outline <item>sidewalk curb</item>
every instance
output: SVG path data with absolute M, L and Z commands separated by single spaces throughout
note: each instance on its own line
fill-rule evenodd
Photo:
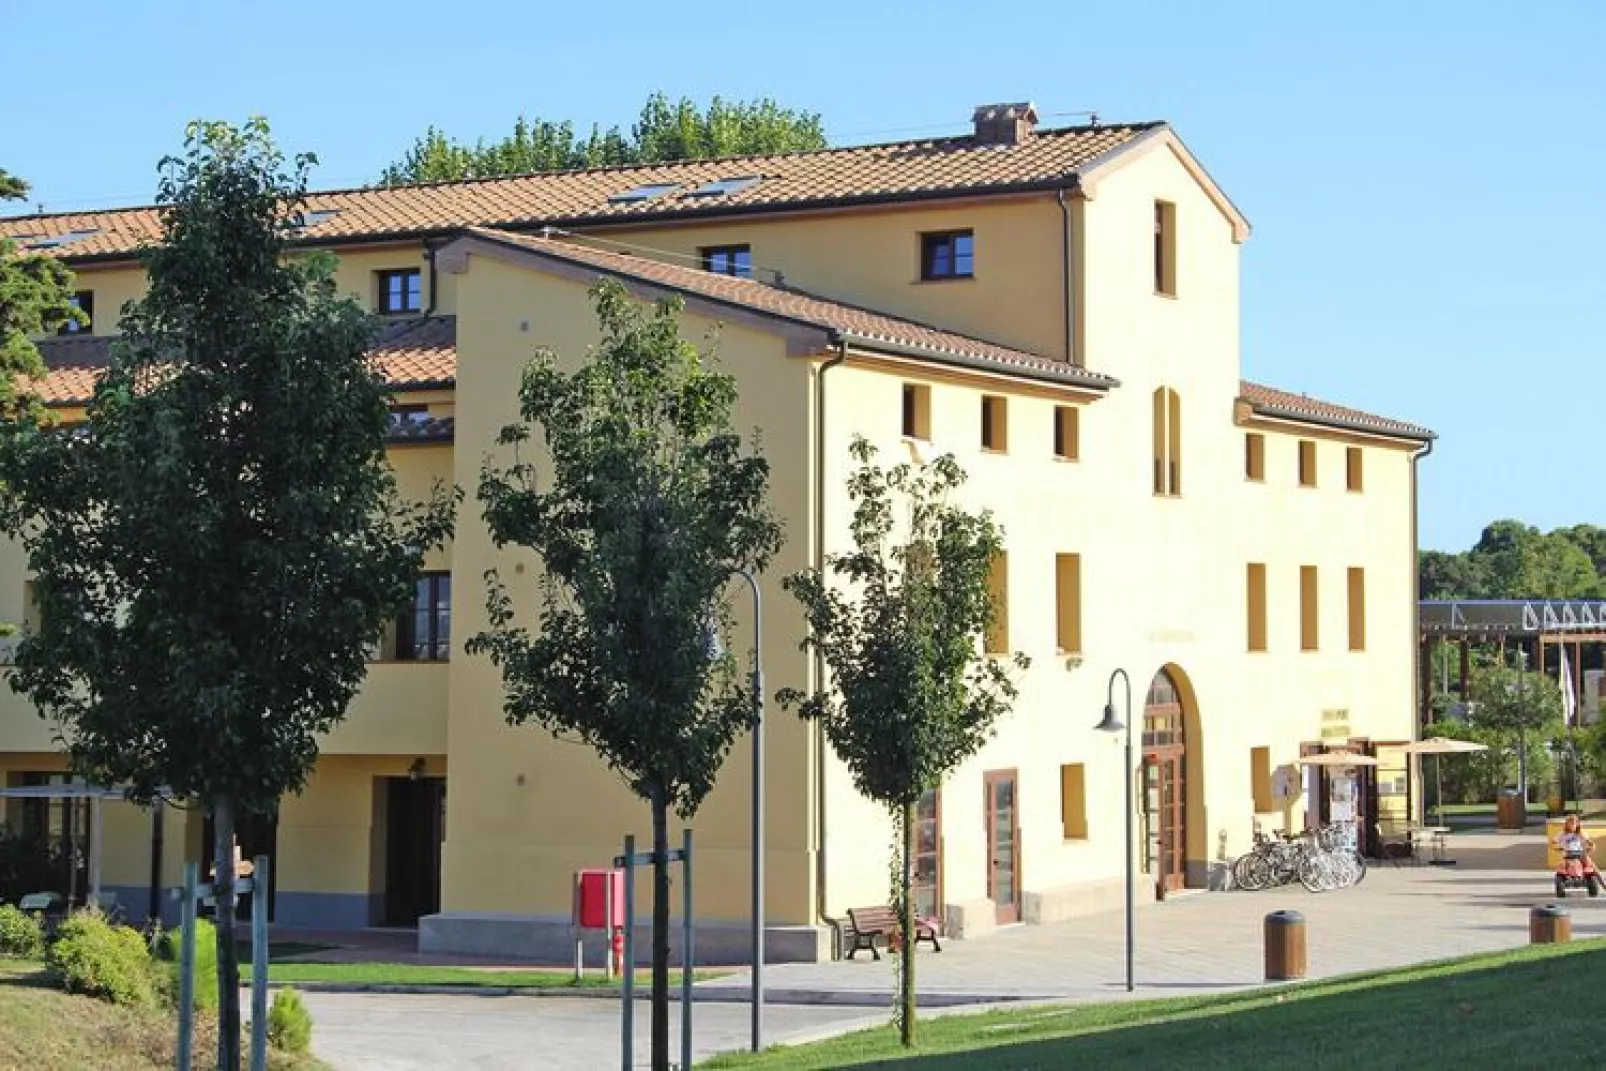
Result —
M 558 998 L 563 999 L 619 999 L 621 990 L 610 988 L 495 986 L 319 982 L 268 982 L 269 990 L 290 988 L 309 993 Z M 799 1006 L 832 1006 L 889 1009 L 892 1004 L 892 994 L 879 991 L 861 990 L 766 989 L 765 1004 Z M 936 992 L 917 994 L 917 1004 L 930 1008 L 1012 1004 L 1063 999 L 1063 995 Z M 727 986 L 695 990 L 694 1003 L 749 1003 L 749 991 Z M 638 1000 L 650 1000 L 650 988 L 637 986 L 633 997 Z M 671 1002 L 681 999 L 678 985 L 668 994 Z M 242 989 L 249 989 L 249 980 L 242 980 Z

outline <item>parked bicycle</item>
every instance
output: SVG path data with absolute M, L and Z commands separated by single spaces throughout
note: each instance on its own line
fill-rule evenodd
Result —
M 1354 823 L 1332 824 L 1293 835 L 1283 834 L 1267 835 L 1256 824 L 1254 848 L 1234 862 L 1232 872 L 1236 886 L 1247 891 L 1257 891 L 1299 882 L 1312 892 L 1321 892 L 1350 887 L 1365 879 L 1366 861 L 1357 849 Z

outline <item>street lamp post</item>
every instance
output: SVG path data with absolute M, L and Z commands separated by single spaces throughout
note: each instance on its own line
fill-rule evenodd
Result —
M 1128 993 L 1134 990 L 1134 876 L 1133 843 L 1134 821 L 1133 780 L 1134 775 L 1130 680 L 1124 669 L 1116 668 L 1109 678 L 1106 703 L 1101 721 L 1095 726 L 1096 730 L 1113 733 L 1124 731 L 1125 739 L 1123 777 L 1124 784 L 1125 826 L 1124 842 L 1125 860 L 1125 983 Z M 1114 704 L 1114 688 L 1117 675 L 1123 680 L 1125 687 L 1125 722 L 1118 716 Z

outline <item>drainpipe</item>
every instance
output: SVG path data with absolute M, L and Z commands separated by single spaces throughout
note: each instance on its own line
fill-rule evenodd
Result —
M 1411 473 L 1410 483 L 1411 497 L 1410 531 L 1413 623 L 1411 709 L 1416 710 L 1421 696 L 1420 679 L 1421 667 L 1420 596 L 1420 555 L 1418 529 L 1418 463 L 1434 451 L 1434 439 L 1428 439 L 1424 446 L 1413 452 L 1410 457 Z M 1418 733 L 1428 712 L 1418 709 L 1413 732 Z
M 833 331 L 834 354 L 820 365 L 815 380 L 815 461 L 816 467 L 815 500 L 815 569 L 823 576 L 825 569 L 826 438 L 825 373 L 847 361 L 847 340 Z M 832 959 L 841 959 L 843 922 L 828 915 L 826 909 L 826 781 L 827 743 L 822 726 L 817 721 L 814 726 L 815 751 L 817 758 L 815 775 L 817 836 L 816 867 L 816 915 L 833 929 Z M 823 655 L 815 651 L 815 688 L 823 688 L 826 680 L 826 668 Z
M 1073 349 L 1073 312 L 1071 296 L 1070 221 L 1065 188 L 1061 187 L 1056 192 L 1056 199 L 1062 218 L 1062 294 L 1064 358 L 1067 363 L 1076 364 Z
M 424 258 L 428 264 L 428 273 L 429 295 L 427 307 L 423 311 L 422 316 L 426 318 L 431 317 L 435 312 L 437 305 L 437 294 L 438 272 L 434 248 L 427 239 L 422 244 Z

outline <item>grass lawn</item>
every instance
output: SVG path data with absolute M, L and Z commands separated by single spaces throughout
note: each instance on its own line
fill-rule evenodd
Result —
M 1209 997 L 1054 1007 L 929 1018 L 920 1022 L 917 1049 L 902 1051 L 891 1028 L 883 1027 L 808 1046 L 772 1049 L 755 1056 L 721 1056 L 703 1067 L 733 1069 L 880 1067 L 913 1059 L 923 1071 L 1045 1071 L 1077 1067 L 1200 1068 L 1384 1068 L 1440 1069 L 1598 1065 L 1602 1056 L 1595 1015 L 1606 1003 L 1599 993 L 1606 962 L 1606 941 L 1544 946 L 1282 988 Z
M 169 1011 L 124 1009 L 93 998 L 69 995 L 45 984 L 39 963 L 0 958 L 0 1068 L 34 1071 L 80 1071 L 89 1067 L 101 1071 L 159 1071 L 175 1066 L 176 1022 Z M 195 1067 L 210 1067 L 215 1049 L 215 1024 L 199 1023 L 195 1047 Z M 269 1061 L 272 1071 L 316 1071 L 326 1066 L 316 1060 L 291 1060 L 277 1054 Z
M 581 988 L 618 988 L 620 981 L 605 979 L 600 971 L 590 969 L 581 980 L 575 981 L 572 970 L 501 970 L 391 963 L 280 963 L 270 961 L 269 978 L 274 983 L 326 983 L 380 985 L 439 985 L 489 987 L 518 987 L 548 989 Z M 637 985 L 650 985 L 650 971 L 637 971 Z M 697 972 L 693 974 L 694 981 L 720 976 L 720 972 Z M 681 977 L 679 972 L 671 971 L 671 984 L 678 987 Z M 249 981 L 247 969 L 242 965 L 242 973 Z

